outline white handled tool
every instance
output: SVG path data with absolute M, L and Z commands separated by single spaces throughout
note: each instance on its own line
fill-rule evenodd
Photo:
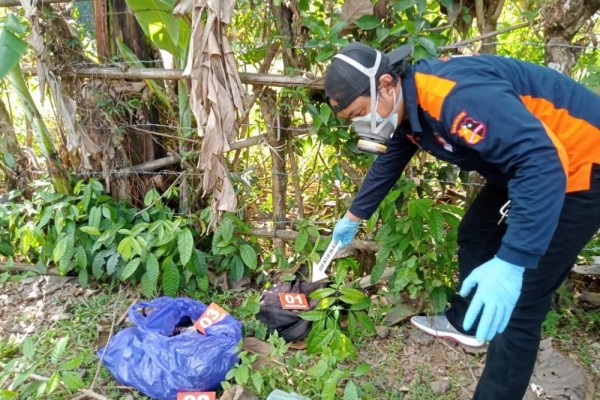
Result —
M 341 240 L 335 243 L 332 241 L 329 245 L 318 263 L 313 264 L 312 273 L 312 283 L 323 279 L 328 276 L 325 271 L 331 262 L 334 256 L 339 249 L 341 245 Z

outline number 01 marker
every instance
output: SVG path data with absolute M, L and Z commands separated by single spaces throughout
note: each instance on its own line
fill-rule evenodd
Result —
M 279 293 L 280 302 L 283 309 L 304 310 L 308 310 L 310 307 L 305 294 L 301 293 L 285 293 L 281 292 L 283 293 Z

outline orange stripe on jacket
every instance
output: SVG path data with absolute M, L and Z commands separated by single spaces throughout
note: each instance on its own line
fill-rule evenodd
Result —
M 521 96 L 522 101 L 530 112 L 543 122 L 550 137 L 555 145 L 564 168 L 568 170 L 567 177 L 567 193 L 583 190 L 589 190 L 590 182 L 592 163 L 600 163 L 600 130 L 585 120 L 571 116 L 567 109 L 558 109 L 549 101 L 543 98 L 537 98 L 530 96 Z
M 436 76 L 427 74 L 420 72 L 415 72 L 415 80 L 419 102 L 422 108 L 439 121 L 441 118 L 441 112 L 443 103 L 445 98 L 454 87 L 457 82 Z

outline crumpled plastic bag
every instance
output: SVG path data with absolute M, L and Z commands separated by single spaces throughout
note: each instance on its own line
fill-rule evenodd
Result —
M 142 302 L 129 307 L 128 316 L 135 326 L 123 329 L 114 336 L 106 346 L 103 362 L 117 380 L 140 391 L 147 396 L 162 400 L 176 400 L 178 391 L 210 391 L 219 387 L 226 374 L 238 360 L 239 344 L 242 339 L 241 323 L 230 315 L 206 328 L 206 336 L 193 329 L 179 331 L 176 327 L 186 320 L 196 321 L 208 307 L 201 302 L 187 298 L 160 297 L 149 302 Z M 101 359 L 105 347 L 99 349 L 97 356 Z

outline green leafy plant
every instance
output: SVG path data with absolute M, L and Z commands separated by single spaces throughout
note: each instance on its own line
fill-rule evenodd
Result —
M 316 216 L 309 219 L 298 219 L 296 222 L 296 229 L 298 233 L 294 243 L 294 250 L 290 264 L 305 265 L 309 266 L 309 270 L 312 265 L 319 262 L 320 258 L 319 252 L 323 251 L 327 245 L 326 241 L 322 241 L 318 227 L 315 222 Z M 294 274 L 290 274 L 289 276 L 284 276 L 283 279 L 294 279 Z
M 0 386 L 4 388 L 0 392 L 3 399 L 22 398 L 46 398 L 61 387 L 69 391 L 76 391 L 84 386 L 81 375 L 76 371 L 82 363 L 81 357 L 68 358 L 64 355 L 71 336 L 67 335 L 57 340 L 51 351 L 49 364 L 54 373 L 46 380 L 35 374 L 40 366 L 40 350 L 31 338 L 26 338 L 22 344 L 21 355 L 8 361 L 0 373 Z
M 239 233 L 249 233 L 249 228 L 236 214 L 228 212 L 223 214 L 221 223 L 215 230 L 212 239 L 210 260 L 215 264 L 217 272 L 226 272 L 232 280 L 239 281 L 245 274 L 249 274 L 257 270 L 258 266 L 258 258 L 256 249 L 250 242 L 239 235 Z M 207 209 L 201 216 L 201 218 L 209 218 Z
M 244 334 L 248 336 L 252 335 L 259 339 L 265 339 L 267 335 L 267 326 L 255 317 L 260 309 L 260 292 L 252 292 L 246 294 L 242 304 L 234 309 L 233 312 L 234 316 L 239 320 L 244 322 Z
M 291 353 L 287 352 L 285 341 L 276 334 L 269 336 L 268 341 L 272 346 L 271 353 L 266 357 L 270 362 L 261 364 L 261 369 L 257 370 L 254 365 L 260 356 L 246 351 L 240 352 L 240 362 L 228 372 L 226 377 L 227 381 L 221 383 L 224 388 L 228 388 L 234 382 L 249 389 L 261 399 L 275 389 L 292 391 L 311 398 L 317 398 L 331 400 L 338 398 L 350 399 L 359 399 L 361 394 L 360 383 L 356 380 L 369 372 L 371 368 L 368 364 L 361 363 L 353 367 L 342 365 L 343 358 L 329 347 L 325 347 L 318 356 L 311 356 L 302 351 Z
M 154 189 L 147 193 L 144 200 L 145 209 L 139 210 L 122 202 L 117 202 L 105 193 L 101 184 L 95 180 L 77 182 L 73 195 L 64 195 L 56 193 L 47 185 L 40 187 L 31 201 L 25 200 L 21 203 L 4 204 L 0 209 L 2 220 L 7 222 L 8 233 L 0 238 L 0 248 L 10 255 L 9 246 L 18 250 L 22 255 L 44 267 L 54 262 L 62 275 L 77 273 L 80 284 L 86 286 L 92 276 L 95 280 L 126 281 L 141 283 L 143 294 L 150 297 L 161 291 L 169 295 L 175 295 L 183 286 L 192 290 L 196 288 L 206 291 L 208 287 L 208 275 L 207 254 L 196 248 L 195 241 L 198 234 L 192 225 L 193 218 L 180 217 L 163 204 L 163 197 Z
M 381 247 L 377 253 L 375 265 L 371 273 L 371 283 L 378 282 L 387 266 L 391 264 L 395 271 L 389 282 L 393 292 L 408 291 L 411 298 L 422 297 L 430 297 L 432 312 L 439 313 L 446 307 L 449 290 L 453 286 L 452 275 L 455 268 L 456 233 L 462 210 L 458 207 L 449 204 L 437 203 L 429 197 L 416 198 L 415 183 L 411 180 L 401 178 L 398 188 L 390 192 L 374 215 L 367 222 L 367 229 L 372 230 L 378 227 L 376 238 Z
M 356 328 L 360 325 L 363 333 L 370 334 L 375 333 L 375 327 L 371 318 L 368 314 L 368 310 L 371 304 L 370 298 L 360 290 L 346 286 L 344 281 L 347 275 L 347 268 L 344 264 L 336 265 L 336 270 L 333 276 L 334 282 L 328 287 L 316 290 L 309 296 L 318 301 L 314 309 L 300 314 L 303 319 L 312 321 L 312 327 L 307 339 L 307 350 L 309 354 L 316 354 L 329 347 L 340 360 L 355 356 L 355 349 L 351 339 L 360 331 Z M 341 328 L 341 323 L 346 317 L 347 329 Z

